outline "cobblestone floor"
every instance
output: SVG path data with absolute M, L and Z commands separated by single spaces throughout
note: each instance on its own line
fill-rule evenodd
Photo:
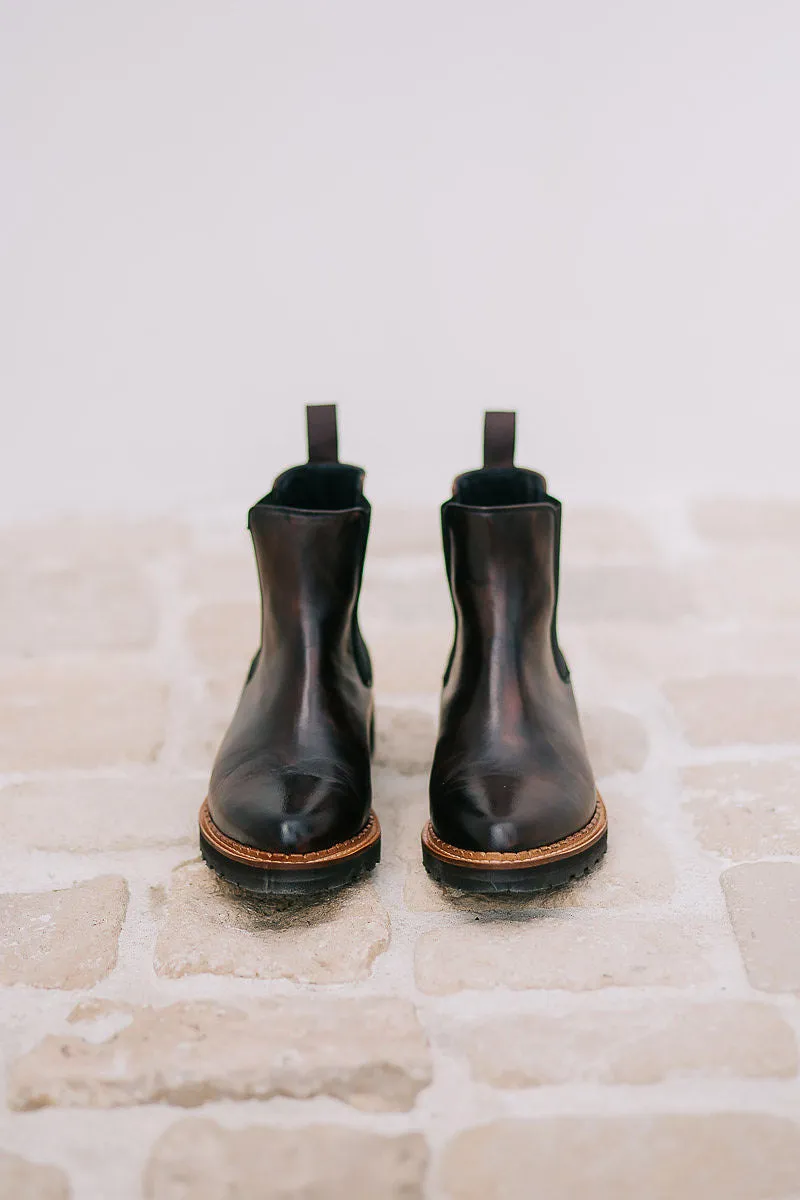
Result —
M 238 522 L 189 527 L 165 521 L 54 524 L 0 532 L 0 1041 L 5 1093 L 0 1105 L 0 1195 L 5 1200 L 226 1200 L 268 1197 L 598 1200 L 786 1200 L 800 1195 L 800 505 L 718 501 L 633 515 L 566 508 L 561 628 L 610 822 L 608 859 L 592 879 L 540 901 L 471 900 L 433 886 L 421 868 L 418 843 L 450 622 L 435 513 L 375 513 L 361 614 L 375 662 L 379 708 L 375 800 L 384 828 L 384 860 L 372 880 L 319 904 L 254 904 L 219 883 L 197 859 L 195 820 L 209 766 L 257 641 L 257 602 L 248 541 Z

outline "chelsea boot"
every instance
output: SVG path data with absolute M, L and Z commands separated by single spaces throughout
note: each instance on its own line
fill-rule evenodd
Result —
M 251 666 L 237 708 L 213 765 L 207 799 L 200 810 L 200 846 L 205 861 L 222 876 L 249 891 L 282 894 L 312 893 L 342 886 L 376 865 L 380 856 L 380 826 L 371 806 L 371 748 L 374 728 L 370 659 L 358 626 L 357 611 L 371 510 L 363 494 L 364 471 L 339 462 L 335 406 L 327 405 L 307 409 L 309 462 L 286 471 L 276 479 L 271 492 L 250 509 L 248 525 L 254 548 L 262 601 L 261 644 Z
M 439 733 L 430 780 L 430 817 L 422 836 L 424 866 L 439 882 L 473 892 L 530 892 L 551 889 L 583 874 L 599 861 L 606 849 L 607 819 L 587 755 L 567 666 L 558 644 L 556 622 L 562 505 L 548 494 L 543 476 L 514 465 L 515 413 L 486 413 L 483 468 L 460 475 L 441 511 L 445 561 L 455 614 L 455 638 L 443 685 Z

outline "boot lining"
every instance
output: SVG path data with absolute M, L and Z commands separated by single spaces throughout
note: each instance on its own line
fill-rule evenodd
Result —
M 542 476 L 535 472 L 523 468 L 509 467 L 490 467 L 466 473 L 455 480 L 453 500 L 457 503 L 473 507 L 503 507 L 543 502 L 547 499 L 546 482 Z
M 339 511 L 366 507 L 362 492 L 363 471 L 357 467 L 339 463 L 309 463 L 290 469 L 276 479 L 272 492 L 260 502 L 283 507 L 295 508 L 306 511 Z

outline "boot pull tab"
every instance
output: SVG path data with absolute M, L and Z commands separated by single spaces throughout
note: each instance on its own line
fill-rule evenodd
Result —
M 484 430 L 484 467 L 513 467 L 514 462 L 516 416 L 515 411 L 487 411 L 485 415 Z
M 312 463 L 325 463 L 338 462 L 338 438 L 336 408 L 334 403 L 324 405 L 310 405 L 306 407 L 308 452 L 308 461 Z

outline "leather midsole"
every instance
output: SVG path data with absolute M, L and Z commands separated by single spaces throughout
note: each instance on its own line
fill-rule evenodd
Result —
M 327 848 L 302 854 L 289 854 L 266 851 L 240 843 L 228 837 L 216 826 L 211 817 L 207 799 L 202 804 L 199 815 L 200 830 L 205 839 L 220 853 L 226 857 L 241 863 L 268 868 L 282 869 L 323 867 L 358 855 L 378 841 L 381 835 L 380 825 L 376 813 L 371 809 L 368 823 L 357 836 Z
M 607 830 L 607 817 L 604 804 L 598 792 L 596 809 L 591 819 L 583 828 L 563 839 L 545 846 L 517 852 L 488 852 L 467 850 L 452 845 L 440 839 L 433 829 L 431 822 L 427 822 L 422 832 L 422 843 L 427 850 L 442 861 L 466 867 L 500 869 L 517 869 L 561 861 L 588 849 L 602 838 Z

